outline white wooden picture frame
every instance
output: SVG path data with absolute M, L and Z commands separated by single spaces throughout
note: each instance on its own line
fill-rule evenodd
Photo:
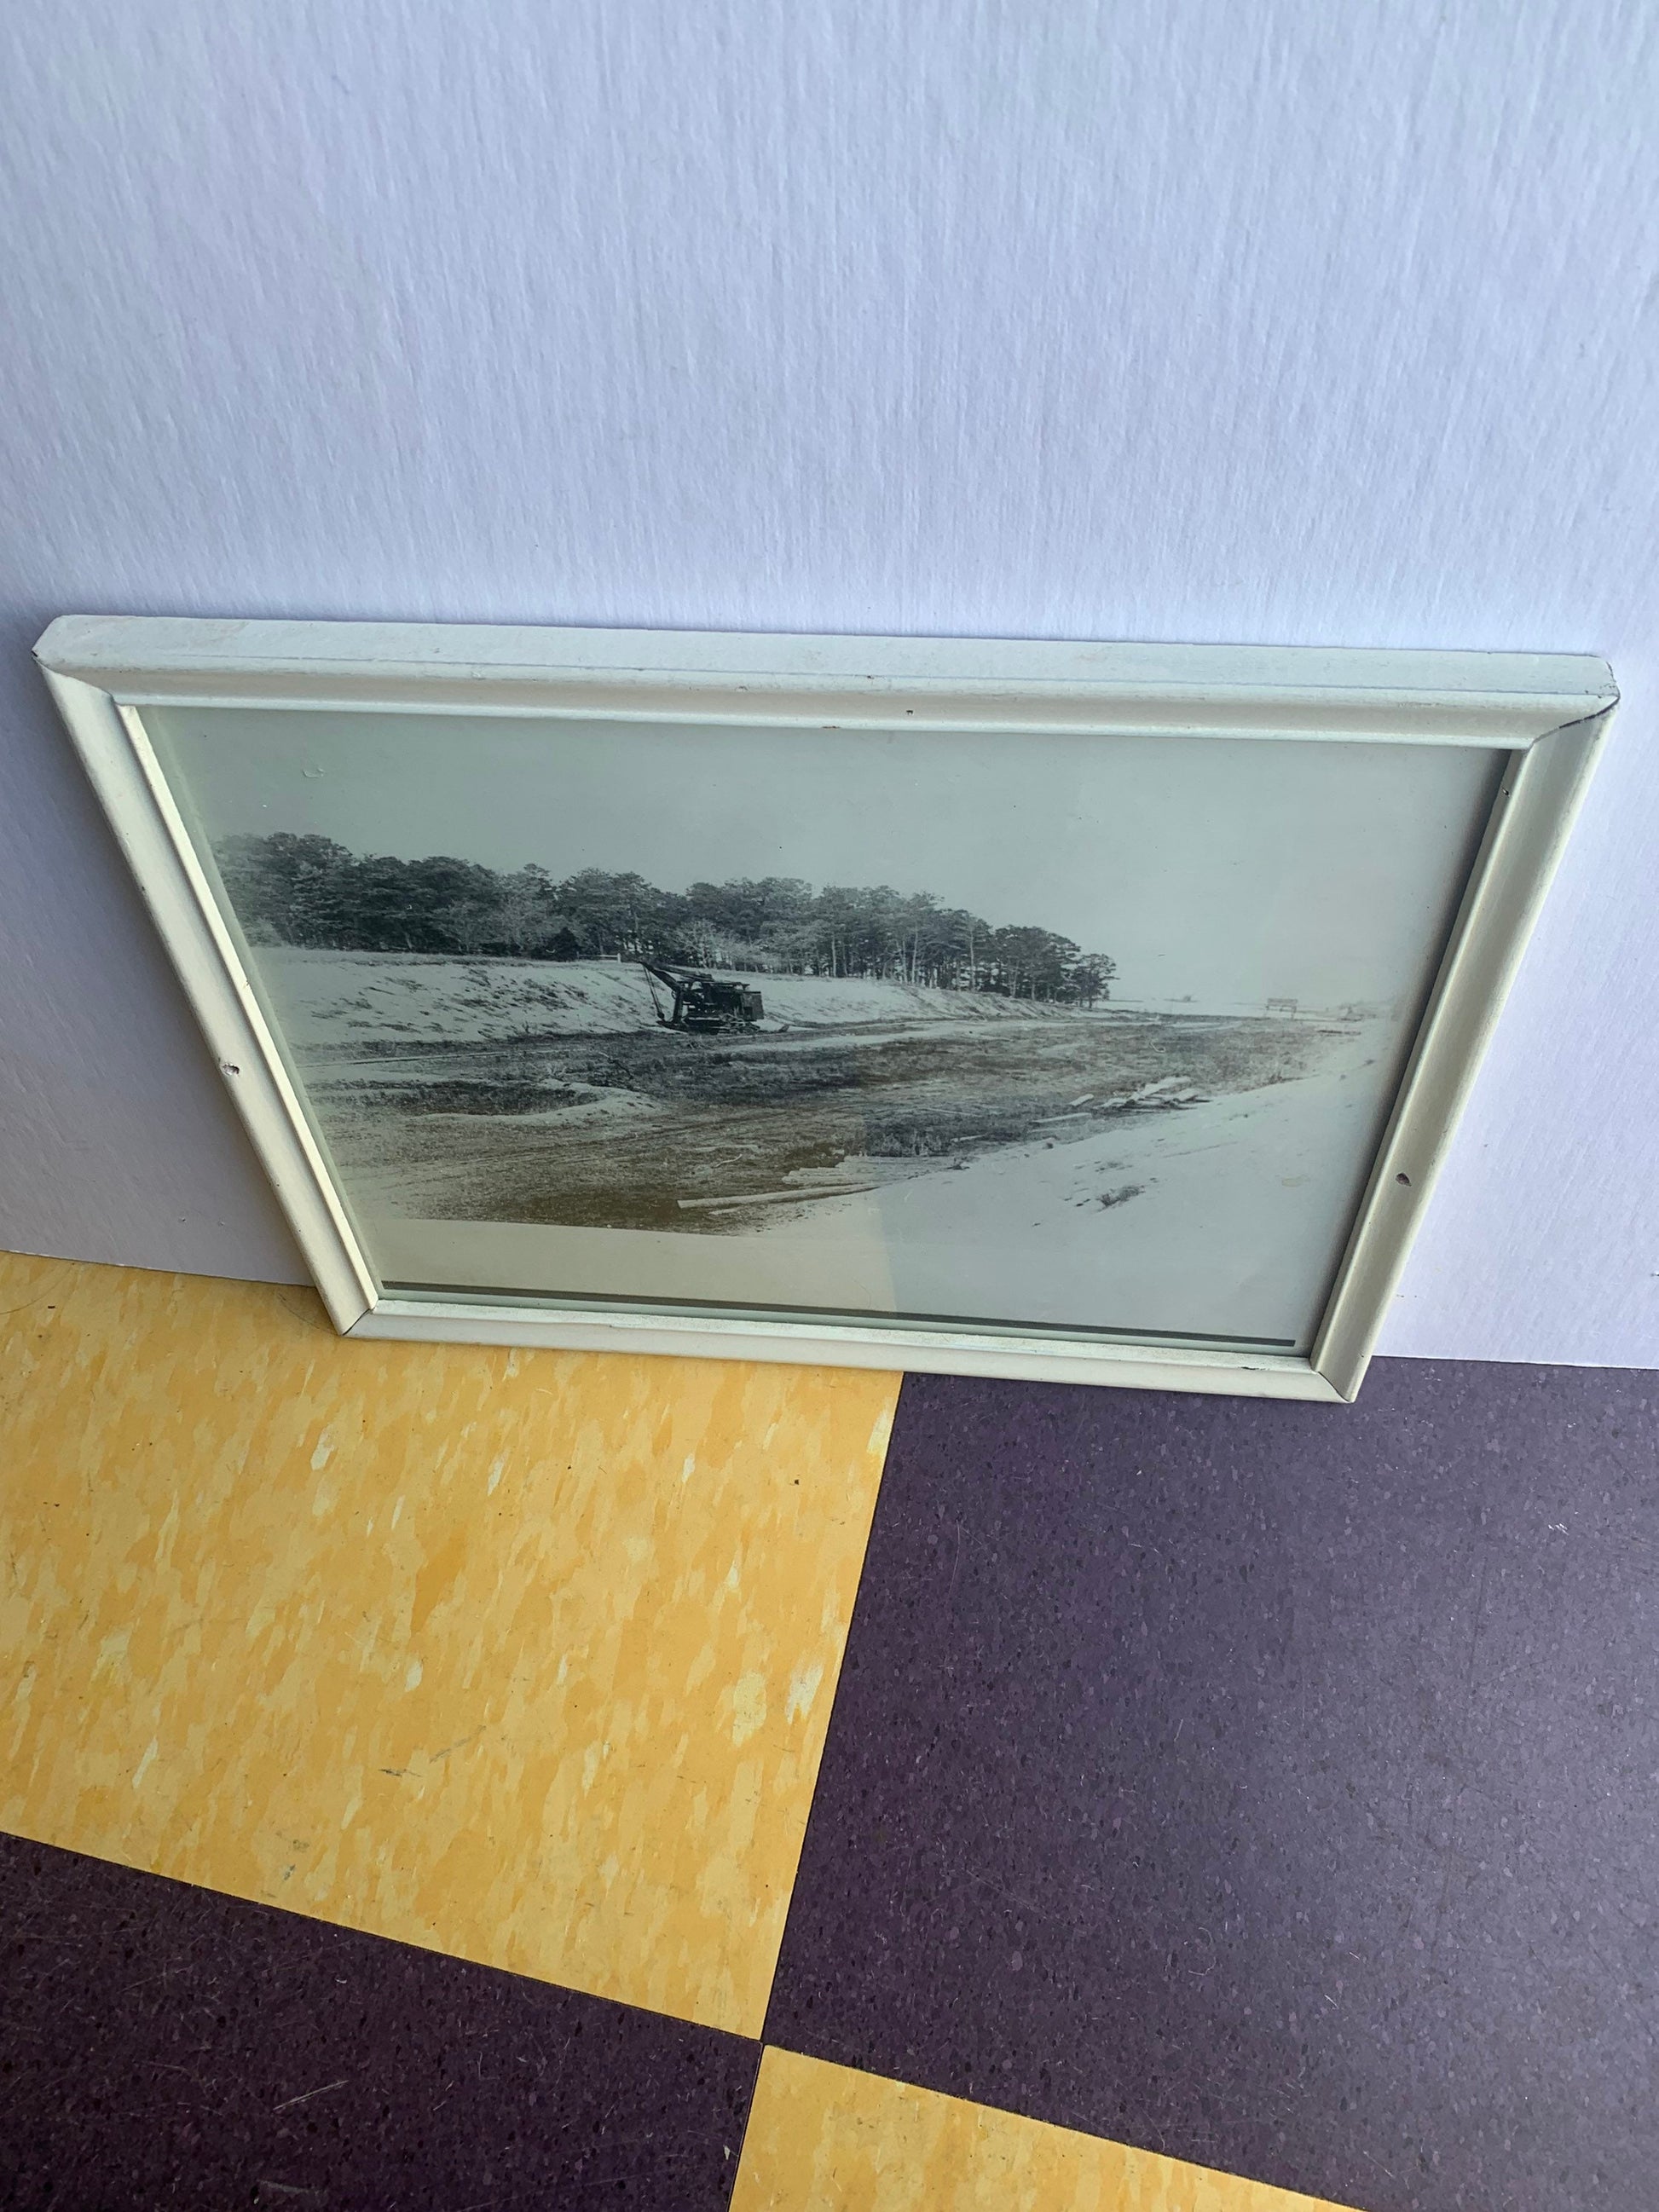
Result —
M 1415 1229 L 1582 794 L 1618 694 L 1605 663 L 1587 657 L 79 617 L 53 622 L 36 655 L 337 1327 L 350 1337 L 442 1340 L 846 1364 L 1343 1401 L 1355 1395 Z M 1148 1325 L 818 1310 L 783 1299 L 770 1306 L 483 1286 L 456 1295 L 387 1288 L 304 1089 L 157 727 L 249 713 L 290 717 L 282 728 L 410 717 L 559 731 L 684 732 L 685 746 L 757 738 L 932 746 L 928 759 L 949 764 L 953 744 L 978 762 L 1079 760 L 1075 740 L 1136 744 L 1135 761 L 1195 759 L 1195 744 L 1268 746 L 1283 789 L 1289 743 L 1337 789 L 1343 745 L 1357 766 L 1382 748 L 1416 748 L 1492 764 L 1480 822 L 1436 895 L 1443 907 L 1431 963 L 1308 1340 L 1290 1350 Z M 1034 1004 L 1031 1018 L 1073 1019 L 1061 1041 L 1083 1035 L 1079 1009 Z M 1149 1012 L 1142 1028 L 1191 1018 Z

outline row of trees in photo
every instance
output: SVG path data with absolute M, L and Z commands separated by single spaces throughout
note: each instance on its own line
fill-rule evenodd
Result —
M 253 941 L 328 949 L 505 956 L 534 959 L 643 958 L 764 972 L 877 978 L 1089 1006 L 1108 997 L 1115 963 L 1054 932 L 1030 925 L 997 927 L 925 893 L 902 894 L 889 887 L 822 887 L 785 877 L 695 884 L 685 892 L 663 891 L 636 874 L 586 869 L 560 881 L 533 864 L 507 873 L 445 855 L 415 860 L 360 855 L 321 836 L 230 836 L 216 848 L 221 874 L 240 922 Z

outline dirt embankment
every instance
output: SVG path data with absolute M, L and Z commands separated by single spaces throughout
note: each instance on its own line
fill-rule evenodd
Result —
M 558 963 L 439 956 L 323 951 L 270 946 L 256 950 L 255 961 L 292 1041 L 302 1049 L 334 1047 L 345 1053 L 403 1045 L 503 1042 L 550 1036 L 619 1036 L 654 1030 L 659 1026 L 647 977 L 637 964 L 605 961 Z M 866 979 L 747 974 L 732 977 L 763 994 L 767 1029 L 844 1028 L 890 1023 L 908 1027 L 945 1022 L 1027 1021 L 1054 1011 L 995 996 Z

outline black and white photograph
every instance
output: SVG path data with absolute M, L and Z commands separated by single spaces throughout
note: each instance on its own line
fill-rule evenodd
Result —
M 240 933 L 251 976 L 374 1264 L 386 1285 L 1011 1326 L 1305 1352 L 1330 1289 L 1494 793 L 1498 757 L 1484 747 L 1170 735 L 1043 734 L 167 707 L 144 719 Z

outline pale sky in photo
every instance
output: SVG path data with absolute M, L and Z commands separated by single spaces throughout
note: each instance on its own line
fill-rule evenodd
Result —
M 697 880 L 773 875 L 932 893 L 998 926 L 1024 922 L 1057 931 L 1119 963 L 1115 994 L 1225 1006 L 1286 995 L 1311 1006 L 1390 1000 L 1424 988 L 1450 921 L 1449 901 L 1492 792 L 1500 757 L 1472 748 L 1159 737 L 1018 736 L 225 709 L 148 709 L 146 725 L 176 763 L 205 834 L 319 832 L 359 853 L 454 855 L 507 871 L 534 860 L 556 878 L 585 867 L 635 872 L 668 890 Z

